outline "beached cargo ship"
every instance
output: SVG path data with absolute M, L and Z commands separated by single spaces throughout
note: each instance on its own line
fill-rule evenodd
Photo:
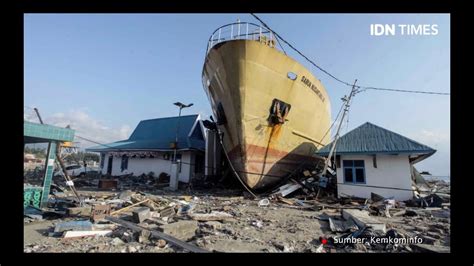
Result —
M 210 36 L 202 74 L 202 82 L 209 99 L 219 129 L 223 134 L 223 146 L 229 160 L 239 177 L 253 190 L 267 189 L 277 184 L 303 164 L 316 162 L 322 158 L 315 155 L 315 151 L 328 143 L 330 138 L 330 132 L 326 134 L 330 124 L 330 102 L 327 92 L 321 83 L 308 69 L 285 53 L 278 45 L 278 41 L 270 30 L 252 23 L 237 22 L 220 27 Z

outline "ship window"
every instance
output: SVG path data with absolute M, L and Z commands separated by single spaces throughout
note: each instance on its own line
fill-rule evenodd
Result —
M 288 78 L 292 80 L 296 80 L 297 76 L 296 74 L 292 72 L 288 72 L 287 75 Z

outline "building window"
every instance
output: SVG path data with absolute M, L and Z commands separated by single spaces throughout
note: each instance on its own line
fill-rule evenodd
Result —
M 365 183 L 365 171 L 364 160 L 343 160 L 343 166 L 344 182 L 347 183 Z
M 122 156 L 121 165 L 121 169 L 122 173 L 125 169 L 128 169 L 128 156 L 124 155 Z

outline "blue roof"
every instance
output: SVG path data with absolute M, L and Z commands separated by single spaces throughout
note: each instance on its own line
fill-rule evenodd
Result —
M 366 123 L 352 130 L 339 138 L 336 145 L 336 152 L 338 155 L 345 154 L 375 154 L 380 153 L 397 154 L 401 153 L 414 154 L 423 154 L 430 155 L 437 151 L 436 150 L 396 133 L 367 122 Z M 328 156 L 332 145 L 332 141 L 331 143 L 320 149 L 317 154 L 324 156 Z
M 98 152 L 102 151 L 139 150 L 172 150 L 170 147 L 170 143 L 174 142 L 176 137 L 176 133 L 179 117 L 178 144 L 178 149 L 183 150 L 190 149 L 205 150 L 205 143 L 199 123 L 196 126 L 190 137 L 189 136 L 194 125 L 197 121 L 199 115 L 186 115 L 188 116 L 160 118 L 140 121 L 136 128 L 128 139 L 107 144 L 91 147 L 85 150 Z M 201 134 L 195 134 L 198 129 Z

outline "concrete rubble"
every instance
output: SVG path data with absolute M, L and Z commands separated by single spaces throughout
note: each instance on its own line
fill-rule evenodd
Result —
M 173 192 L 166 189 L 159 180 L 151 176 L 135 176 L 119 177 L 117 188 L 102 189 L 96 179 L 74 179 L 76 187 L 82 198 L 82 207 L 75 199 L 74 195 L 66 189 L 53 192 L 48 208 L 41 209 L 25 208 L 25 252 L 114 252 L 118 253 L 215 252 L 301 252 L 324 253 L 381 252 L 449 252 L 450 240 L 450 209 L 449 187 L 442 183 L 433 185 L 437 190 L 428 192 L 411 201 L 401 202 L 375 195 L 370 199 L 348 198 L 336 198 L 331 190 L 332 183 L 325 183 L 326 188 L 319 190 L 318 181 L 310 172 L 306 172 L 303 182 L 294 180 L 269 194 L 254 198 L 241 189 L 204 188 Z M 95 205 L 108 206 L 109 212 L 100 219 L 90 219 Z M 306 180 L 313 177 L 312 183 Z

